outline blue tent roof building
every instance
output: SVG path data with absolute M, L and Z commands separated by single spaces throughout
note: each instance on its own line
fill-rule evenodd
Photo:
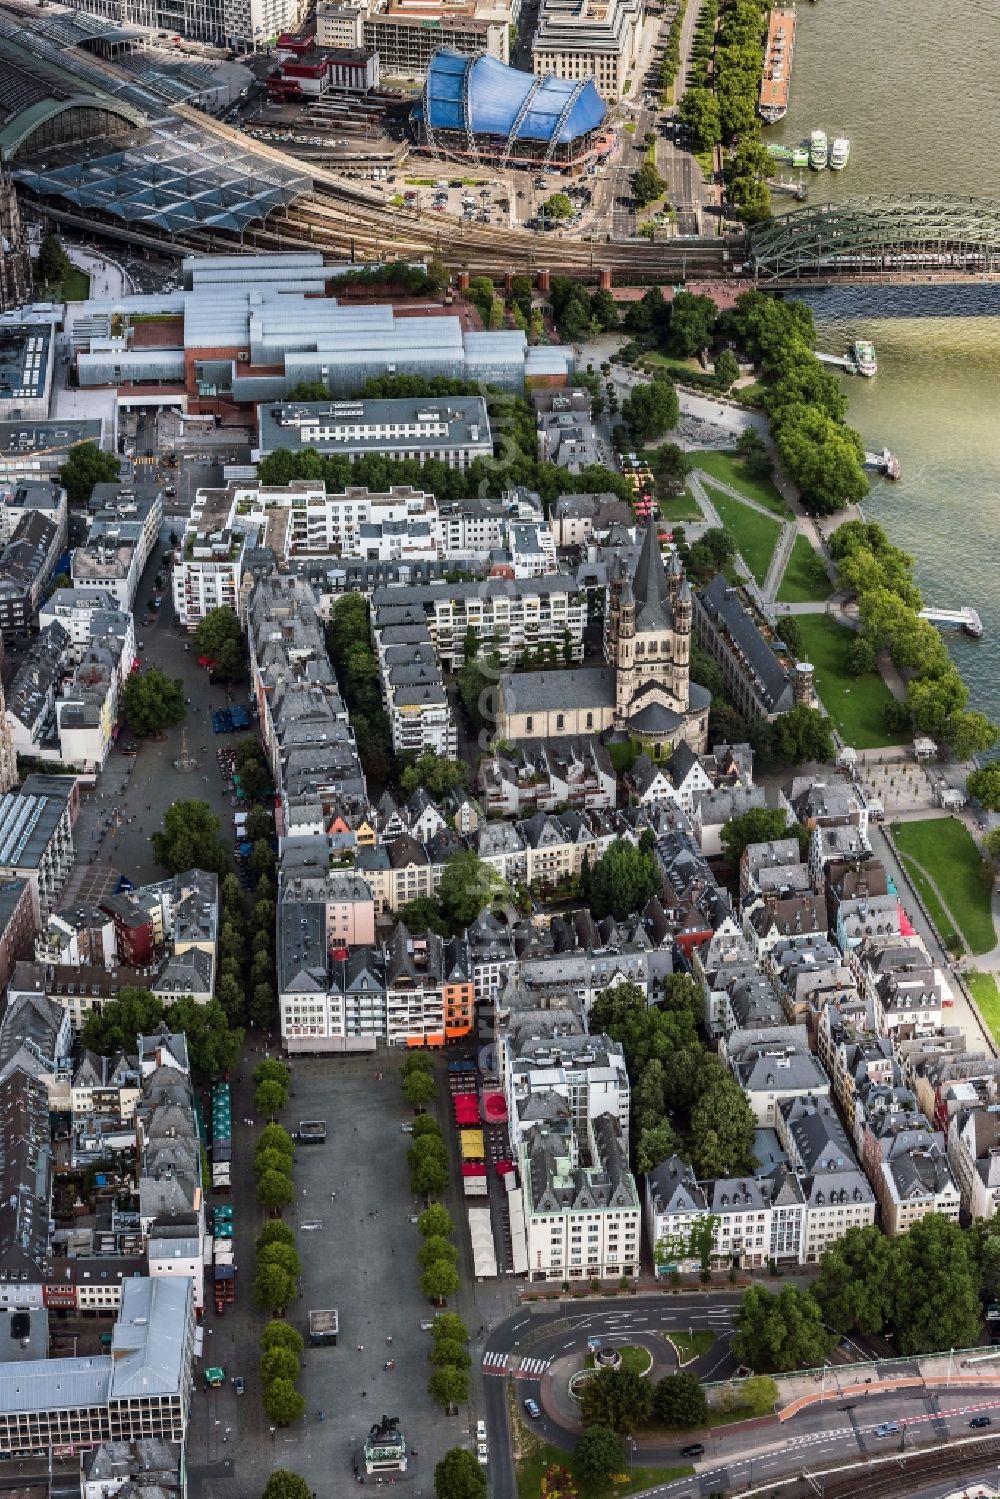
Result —
M 511 68 L 489 54 L 470 56 L 442 48 L 431 58 L 418 117 L 422 142 L 439 154 L 502 164 L 533 163 L 563 167 L 572 166 L 594 152 L 606 134 L 607 108 L 591 79 L 575 81 L 527 73 Z

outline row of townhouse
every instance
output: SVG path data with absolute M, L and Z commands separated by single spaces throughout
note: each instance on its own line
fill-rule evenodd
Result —
M 365 778 L 345 706 L 328 655 L 316 591 L 301 578 L 277 574 L 259 581 L 251 596 L 247 613 L 253 695 L 258 707 L 262 742 L 278 794 L 277 825 L 284 846 L 297 841 L 305 845 L 306 859 L 318 856 L 317 843 L 342 834 L 350 850 L 357 844 L 357 829 L 368 826 L 369 806 Z
M 325 880 L 282 881 L 279 899 L 278 983 L 282 1038 L 289 1053 L 368 1050 L 381 1043 L 391 1046 L 440 1046 L 469 1036 L 474 1025 L 475 987 L 468 942 L 462 937 L 444 939 L 432 932 L 412 933 L 399 922 L 385 943 L 374 943 L 374 905 L 363 881 L 332 874 Z M 347 910 L 347 922 L 339 923 L 338 916 Z
M 131 612 L 142 575 L 158 541 L 163 515 L 163 490 L 159 485 L 100 483 L 95 486 L 90 504 L 92 512 L 86 542 L 70 552 L 70 572 L 74 588 L 110 594 L 120 610 Z
M 392 625 L 399 609 L 393 608 L 372 609 L 372 635 L 380 673 L 383 702 L 389 719 L 394 753 L 418 756 L 427 752 L 455 760 L 458 749 L 457 729 L 435 650 L 424 618 L 404 627 Z M 383 631 L 391 628 L 391 644 L 382 640 Z
M 5 735 L 15 754 L 56 762 L 89 773 L 102 769 L 112 748 L 120 717 L 122 692 L 134 665 L 136 647 L 132 613 L 117 608 L 109 595 L 100 594 L 98 606 L 84 611 L 87 638 L 79 641 L 80 629 L 72 637 L 58 618 L 49 618 L 31 644 L 11 684 L 5 702 Z M 43 615 L 56 612 L 50 603 L 42 610 Z

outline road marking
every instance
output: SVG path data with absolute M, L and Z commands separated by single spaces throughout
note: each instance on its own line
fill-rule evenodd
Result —
M 503 1375 L 506 1371 L 510 1357 L 509 1353 L 503 1353 L 496 1351 L 488 1351 L 483 1357 L 482 1369 L 484 1374 Z
M 530 1378 L 535 1379 L 540 1378 L 550 1364 L 551 1360 L 547 1358 L 531 1357 L 522 1360 L 520 1366 L 515 1372 L 515 1378 Z

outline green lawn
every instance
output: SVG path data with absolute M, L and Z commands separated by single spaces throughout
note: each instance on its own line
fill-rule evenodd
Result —
M 637 1494 L 652 1487 L 691 1475 L 694 1471 L 691 1465 L 663 1468 L 633 1466 L 627 1481 L 596 1485 L 585 1482 L 575 1474 L 572 1454 L 548 1444 L 543 1444 L 532 1436 L 526 1439 L 526 1452 L 517 1462 L 517 1499 L 540 1499 L 542 1474 L 553 1464 L 567 1467 L 573 1477 L 580 1499 L 612 1499 L 616 1496 Z
M 696 466 L 711 476 L 733 487 L 782 518 L 790 518 L 792 513 L 772 481 L 765 477 L 758 477 L 749 473 L 744 459 L 734 451 L 699 451 L 690 455 Z
M 90 277 L 81 269 L 72 265 L 61 283 L 57 282 L 37 288 L 39 294 L 52 301 L 83 301 L 89 297 L 90 287 Z
M 918 891 L 937 929 L 946 948 L 951 952 L 960 953 L 964 952 L 964 944 L 956 932 L 954 920 L 942 904 L 922 867 L 916 860 L 900 853 L 900 860 L 909 878 Z
M 658 497 L 657 502 L 661 519 L 667 521 L 700 521 L 704 518 L 700 507 L 691 492 L 686 489 L 679 495 L 670 495 Z
M 780 534 L 780 523 L 723 493 L 710 485 L 710 497 L 724 526 L 731 534 L 741 555 L 758 583 L 764 583 Z
M 951 918 L 949 925 L 957 927 L 971 952 L 977 955 L 990 951 L 997 944 L 991 906 L 992 882 L 982 879 L 983 860 L 978 848 L 964 824 L 954 817 L 894 824 L 893 830 L 898 849 L 927 872 L 940 890 L 941 898 Z
M 981 1013 L 995 1039 L 1000 1041 L 1000 991 L 993 973 L 967 972 L 965 978 Z
M 690 1336 L 684 1332 L 670 1330 L 670 1341 L 676 1349 L 680 1364 L 686 1364 L 708 1353 L 715 1342 L 715 1334 L 710 1329 L 698 1329 Z
M 854 633 L 829 615 L 799 615 L 797 619 L 802 645 L 803 658 L 815 666 L 817 691 L 823 705 L 847 744 L 858 749 L 880 747 L 900 742 L 907 736 L 889 733 L 885 726 L 885 712 L 893 698 L 880 675 L 853 676 L 848 665 L 848 656 Z
M 652 1366 L 652 1356 L 646 1348 L 636 1345 L 624 1345 L 618 1349 L 622 1359 L 622 1367 L 642 1376 L 646 1374 Z
M 823 601 L 829 597 L 833 590 L 833 584 L 828 576 L 823 558 L 810 544 L 805 536 L 798 535 L 795 539 L 790 557 L 776 595 L 777 601 L 789 603 Z

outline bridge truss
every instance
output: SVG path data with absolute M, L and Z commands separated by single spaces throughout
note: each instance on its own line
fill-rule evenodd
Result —
M 1000 273 L 1000 203 L 982 199 L 912 195 L 899 198 L 874 197 L 801 208 L 749 230 L 746 264 L 759 281 L 815 276 L 915 273 Z

